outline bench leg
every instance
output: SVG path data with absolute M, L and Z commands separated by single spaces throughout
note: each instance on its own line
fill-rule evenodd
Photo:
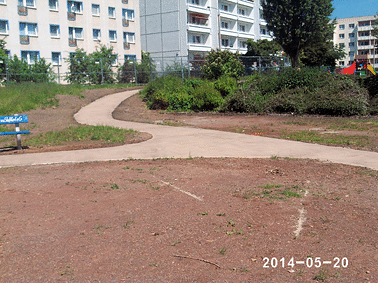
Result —
M 16 136 L 17 140 L 17 149 L 20 150 L 22 149 L 21 142 L 21 134 L 17 134 Z M 19 124 L 17 123 L 16 122 L 15 127 L 16 131 L 20 131 Z

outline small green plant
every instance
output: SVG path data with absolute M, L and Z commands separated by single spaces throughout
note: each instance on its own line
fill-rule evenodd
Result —
M 125 229 L 129 229 L 131 224 L 134 224 L 134 220 L 127 220 L 125 224 L 121 226 Z
M 232 227 L 236 226 L 236 223 L 234 222 L 232 218 L 231 218 L 228 223 L 227 226 L 232 226 Z
M 208 215 L 208 212 L 200 212 L 202 213 L 198 213 L 198 215 L 202 215 L 203 216 Z
M 217 213 L 216 216 L 225 216 L 225 213 Z
M 314 280 L 319 281 L 325 282 L 328 276 L 327 276 L 326 272 L 323 268 L 314 276 Z
M 118 185 L 116 184 L 111 184 L 111 188 L 114 190 L 119 190 L 120 189 Z
M 227 249 L 226 248 L 222 248 L 219 252 L 219 254 L 224 255 L 226 253 Z

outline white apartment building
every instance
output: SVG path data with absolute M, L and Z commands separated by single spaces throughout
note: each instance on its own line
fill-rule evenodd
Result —
M 149 52 L 154 59 L 163 58 L 186 58 L 193 60 L 204 58 L 205 54 L 214 49 L 218 49 L 222 50 L 227 49 L 233 52 L 246 53 L 247 49 L 246 41 L 249 39 L 255 40 L 262 39 L 272 39 L 267 30 L 266 23 L 261 16 L 261 9 L 260 0 L 140 0 L 141 42 L 142 50 Z
M 334 43 L 343 48 L 346 53 L 346 57 L 338 61 L 338 66 L 348 66 L 352 64 L 355 59 L 364 60 L 368 60 L 373 67 L 378 68 L 378 39 L 373 36 L 373 29 L 376 24 L 375 20 L 376 20 L 375 16 L 366 16 L 362 17 L 357 17 L 337 19 L 337 23 L 334 34 Z
M 33 63 L 34 58 L 46 58 L 47 62 L 51 62 L 55 69 L 59 65 L 61 72 L 66 72 L 67 68 L 64 58 L 68 58 L 77 48 L 83 48 L 86 53 L 93 53 L 99 45 L 112 46 L 120 61 L 133 58 L 140 59 L 141 55 L 139 15 L 139 1 L 135 0 L 82 0 L 78 1 L 64 0 L 0 0 L 0 38 L 5 40 L 8 54 L 13 57 L 15 55 L 28 61 L 28 63 Z

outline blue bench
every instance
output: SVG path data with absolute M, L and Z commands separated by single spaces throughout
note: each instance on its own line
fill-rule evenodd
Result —
M 5 135 L 16 135 L 17 139 L 17 149 L 22 149 L 21 144 L 21 134 L 30 134 L 30 131 L 20 131 L 19 124 L 22 123 L 28 123 L 28 116 L 26 115 L 16 115 L 18 114 L 11 116 L 0 116 L 0 125 L 5 124 L 15 124 L 15 131 L 10 131 L 0 132 L 0 136 Z

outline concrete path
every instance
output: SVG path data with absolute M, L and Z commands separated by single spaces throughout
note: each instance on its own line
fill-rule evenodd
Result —
M 136 159 L 169 158 L 208 157 L 223 157 L 268 158 L 273 156 L 297 158 L 309 158 L 332 162 L 367 167 L 378 171 L 378 153 L 318 145 L 292 141 L 218 131 L 185 127 L 175 127 L 129 122 L 114 120 L 111 113 L 122 101 L 135 94 L 138 90 L 118 93 L 104 97 L 83 108 L 74 117 L 79 123 L 91 125 L 106 125 L 135 130 L 152 134 L 154 138 L 141 143 L 108 148 L 59 152 L 53 152 L 0 156 L 0 167 L 45 164 L 83 162 L 98 161 L 119 160 L 131 158 Z

